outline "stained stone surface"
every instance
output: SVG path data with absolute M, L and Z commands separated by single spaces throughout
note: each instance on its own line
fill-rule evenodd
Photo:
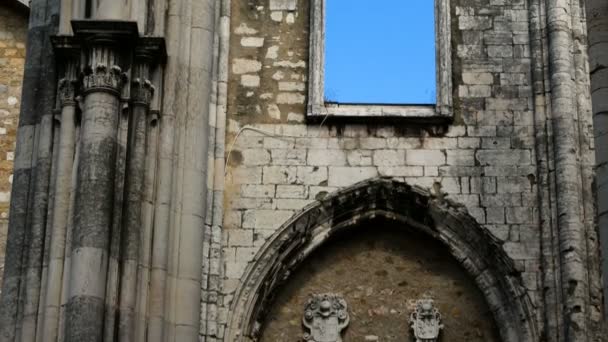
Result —
M 499 341 L 493 318 L 482 296 L 466 273 L 442 246 L 417 233 L 398 231 L 390 223 L 378 220 L 366 223 L 356 233 L 338 237 L 320 249 L 295 273 L 277 296 L 264 328 L 261 341 L 265 342 L 286 341 L 298 341 L 302 334 L 302 310 L 310 294 L 330 292 L 341 293 L 349 305 L 350 323 L 343 336 L 345 341 L 367 341 L 375 338 L 379 341 L 411 341 L 411 331 L 408 320 L 417 299 L 430 294 L 435 300 L 435 304 L 442 314 L 443 330 L 442 341 L 482 341 L 486 342 Z
M 21 102 L 22 81 L 25 58 L 25 49 L 28 21 L 28 13 L 24 10 L 3 2 L 0 6 L 0 266 L 0 281 L 2 276 L 2 269 L 4 265 L 4 259 L 9 210 L 9 205 L 12 183 L 13 166 L 18 119 Z

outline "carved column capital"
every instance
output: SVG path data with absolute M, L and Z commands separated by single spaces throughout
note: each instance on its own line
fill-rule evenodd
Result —
M 155 88 L 150 80 L 153 68 L 166 59 L 166 48 L 164 39 L 159 37 L 143 37 L 138 40 L 137 45 L 134 50 L 134 62 L 132 70 L 133 80 L 131 83 L 131 100 L 134 105 L 143 105 L 149 108 L 155 91 Z
M 116 65 L 108 66 L 100 63 L 86 71 L 83 81 L 83 93 L 88 93 L 94 91 L 104 91 L 119 95 L 128 78 L 125 73 L 123 73 L 120 67 Z
M 74 36 L 83 46 L 83 53 L 86 58 L 83 82 L 83 91 L 84 95 L 91 92 L 108 92 L 119 96 L 123 88 L 127 83 L 127 75 L 122 70 L 129 62 L 133 44 L 137 40 L 138 34 L 136 22 L 111 20 L 74 20 L 72 24 Z
M 140 105 L 149 106 L 151 102 L 152 97 L 154 93 L 155 89 L 150 80 L 137 77 L 131 83 L 131 98 L 134 105 Z
M 63 78 L 59 81 L 58 88 L 58 96 L 61 107 L 70 105 L 75 106 L 76 104 L 76 98 L 78 86 L 78 82 L 73 79 Z
M 53 45 L 57 56 L 58 65 L 57 66 L 62 76 L 58 83 L 57 94 L 60 107 L 71 105 L 76 105 L 76 98 L 80 89 L 79 78 L 79 66 L 81 50 L 81 46 L 73 37 L 67 36 L 54 36 L 50 38 Z

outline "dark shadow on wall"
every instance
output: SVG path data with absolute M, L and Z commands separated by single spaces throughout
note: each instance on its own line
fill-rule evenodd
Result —
M 408 321 L 413 301 L 429 294 L 434 300 L 443 316 L 444 329 L 442 340 L 451 342 L 464 341 L 500 341 L 495 322 L 482 294 L 461 266 L 441 244 L 413 230 L 403 230 L 400 224 L 382 218 L 363 222 L 355 231 L 350 230 L 347 234 L 339 234 L 310 256 L 279 291 L 265 322 L 261 342 L 300 341 L 304 331 L 301 323 L 304 305 L 310 294 L 331 292 L 342 294 L 349 304 L 350 322 L 344 336 L 346 341 L 366 341 L 365 336 L 377 336 L 379 341 L 413 341 Z

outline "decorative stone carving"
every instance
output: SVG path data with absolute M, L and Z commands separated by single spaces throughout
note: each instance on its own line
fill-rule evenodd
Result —
M 439 336 L 443 326 L 441 323 L 441 315 L 438 310 L 434 305 L 434 301 L 431 299 L 421 299 L 416 302 L 416 309 L 411 313 L 409 322 L 415 338 L 415 342 L 433 342 L 438 341 Z
M 334 294 L 318 294 L 311 297 L 306 304 L 303 320 L 303 325 L 310 331 L 304 334 L 304 341 L 319 342 L 342 342 L 341 333 L 348 325 L 349 321 L 349 315 L 347 309 L 347 303 L 341 296 Z
M 133 103 L 148 106 L 150 105 L 152 97 L 154 93 L 155 89 L 151 82 L 146 79 L 137 78 L 132 81 L 131 87 L 131 98 Z
M 70 105 L 75 105 L 76 101 L 75 97 L 76 95 L 77 81 L 71 80 L 64 78 L 59 81 L 58 88 L 58 95 L 61 106 Z
M 121 67 L 114 65 L 108 68 L 106 64 L 98 64 L 85 75 L 83 82 L 84 91 L 87 92 L 95 90 L 98 91 L 108 91 L 114 93 L 119 93 L 126 82 L 127 78 L 126 74 L 122 72 Z

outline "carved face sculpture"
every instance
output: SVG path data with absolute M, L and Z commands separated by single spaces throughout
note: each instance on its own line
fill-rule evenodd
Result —
M 417 342 L 430 342 L 437 341 L 441 330 L 443 326 L 441 323 L 441 315 L 438 310 L 434 307 L 434 303 L 432 299 L 421 299 L 416 302 L 416 309 L 410 316 L 410 324 Z
M 346 301 L 341 296 L 333 294 L 322 294 L 318 295 L 313 295 L 308 301 L 305 307 L 305 311 L 303 321 L 304 326 L 310 331 L 304 334 L 304 340 L 314 342 L 342 342 L 341 333 L 348 324 L 349 318 Z

